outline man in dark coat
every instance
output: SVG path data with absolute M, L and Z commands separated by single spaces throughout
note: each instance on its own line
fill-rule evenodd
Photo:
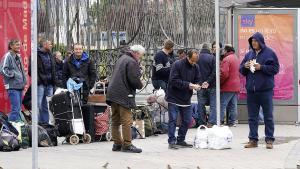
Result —
M 57 81 L 55 73 L 56 69 L 55 62 L 54 58 L 51 53 L 52 47 L 52 42 L 46 39 L 41 39 L 40 44 L 41 48 L 38 49 L 37 60 L 37 65 L 38 73 L 37 71 L 38 79 L 38 97 L 39 117 L 39 122 L 44 123 L 49 123 L 49 117 L 48 104 L 46 98 L 46 97 L 50 97 L 53 95 L 53 91 Z
M 56 76 L 57 82 L 56 87 L 60 87 L 62 88 L 64 87 L 63 80 L 63 60 L 61 52 L 57 51 L 55 53 L 54 51 L 53 57 L 54 55 L 56 66 Z
M 194 146 L 185 142 L 185 137 L 190 123 L 192 119 L 191 98 L 193 94 L 193 90 L 200 90 L 201 86 L 199 85 L 200 81 L 200 75 L 199 66 L 197 65 L 198 57 L 198 53 L 196 50 L 192 50 L 187 53 L 188 57 L 186 59 L 182 59 L 175 62 L 172 66 L 170 75 L 168 88 L 167 95 L 166 99 L 168 103 L 169 122 L 168 137 L 169 149 L 177 149 L 183 147 L 192 147 Z M 176 124 L 178 115 L 181 115 L 182 123 L 178 131 L 178 138 L 175 137 L 176 128 Z
M 216 124 L 216 87 L 215 83 L 216 77 L 216 68 L 215 70 L 216 62 L 215 58 L 210 52 L 210 51 L 209 47 L 207 43 L 204 43 L 200 52 L 198 63 L 199 68 L 201 76 L 201 84 L 207 85 L 207 89 L 204 89 L 197 92 L 198 106 L 198 110 L 200 118 L 197 122 L 198 125 L 205 125 L 206 123 L 206 107 L 205 107 L 209 102 L 210 110 L 210 115 L 208 121 L 208 127 L 211 127 Z
M 172 63 L 176 60 L 175 59 L 173 55 L 173 50 L 174 44 L 171 40 L 167 39 L 164 43 L 164 48 L 155 55 L 152 70 L 152 81 L 153 87 L 157 90 L 161 88 L 162 89 L 166 92 L 167 90 L 168 81 L 170 73 Z
M 253 148 L 257 147 L 258 137 L 258 123 L 260 106 L 262 107 L 264 116 L 265 128 L 265 133 L 266 149 L 272 149 L 274 140 L 275 140 L 274 135 L 273 105 L 273 90 L 275 85 L 274 81 L 274 77 L 279 71 L 280 66 L 279 65 L 278 59 L 274 51 L 270 48 L 266 46 L 263 35 L 258 32 L 248 39 L 251 49 L 245 56 L 245 57 L 240 65 L 240 73 L 246 77 L 247 102 L 248 112 L 248 118 L 250 131 L 249 134 L 249 143 L 244 148 Z
M 130 50 L 122 54 L 122 55 L 116 63 L 114 69 L 108 88 L 107 93 L 107 104 L 111 105 L 112 111 L 112 138 L 114 141 L 112 151 L 119 151 L 137 153 L 141 153 L 142 149 L 136 147 L 132 144 L 131 131 L 131 127 L 133 123 L 133 118 L 132 113 L 130 109 L 136 107 L 135 98 L 136 93 L 136 89 L 142 89 L 143 85 L 140 79 L 141 75 L 141 71 L 139 66 L 139 62 L 145 52 L 145 48 L 139 45 L 130 46 Z M 120 126 L 122 124 L 122 134 L 123 138 L 121 137 Z
M 65 87 L 69 78 L 73 79 L 77 82 L 82 82 L 83 84 L 83 91 L 82 95 L 83 97 L 83 101 L 82 99 L 83 104 L 87 103 L 90 90 L 93 88 L 97 77 L 95 64 L 94 62 L 89 56 L 86 52 L 83 52 L 83 46 L 80 44 L 75 44 L 74 47 L 74 53 L 65 61 L 63 69 L 63 80 Z

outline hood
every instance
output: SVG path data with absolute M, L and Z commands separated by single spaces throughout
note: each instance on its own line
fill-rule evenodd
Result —
M 201 53 L 206 54 L 211 54 L 210 50 L 208 49 L 201 49 L 200 54 L 203 54 Z
M 248 40 L 250 46 L 252 50 L 254 50 L 252 44 L 252 39 L 254 39 L 258 41 L 261 48 L 262 49 L 264 49 L 266 47 L 263 35 L 261 33 L 257 32 L 255 34 L 251 36 Z
M 45 55 L 51 53 L 49 52 L 42 51 L 42 49 L 40 48 L 37 49 L 38 54 L 42 54 Z
M 71 58 L 72 56 L 72 63 L 79 69 L 80 69 L 80 65 L 84 62 L 88 60 L 89 58 L 88 54 L 85 52 L 84 51 L 80 60 L 78 60 L 76 59 L 74 54 L 72 54 Z
M 88 60 L 89 57 L 87 53 L 85 52 L 84 51 L 80 60 L 80 61 L 84 61 Z M 72 54 L 73 61 L 74 60 L 78 60 L 75 58 L 75 54 Z

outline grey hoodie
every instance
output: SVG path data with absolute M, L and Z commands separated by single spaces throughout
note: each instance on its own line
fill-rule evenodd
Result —
M 3 75 L 4 79 L 4 83 L 5 89 L 24 89 L 24 85 L 25 86 L 27 81 L 22 62 L 20 56 L 17 54 L 12 53 L 14 52 L 8 51 L 3 57 L 0 66 L 0 74 Z M 20 67 L 17 65 L 20 64 Z

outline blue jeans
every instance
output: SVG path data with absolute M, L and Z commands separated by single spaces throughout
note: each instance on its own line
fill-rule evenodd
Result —
M 51 97 L 53 94 L 53 86 L 51 85 L 46 86 L 42 85 L 38 85 L 38 98 L 39 116 L 39 122 L 48 123 L 49 123 L 49 115 L 48 106 L 47 102 L 46 97 Z
M 152 84 L 155 90 L 156 89 L 157 90 L 161 88 L 162 89 L 166 92 L 167 90 L 167 83 L 165 81 L 161 80 L 152 80 Z
M 8 91 L 7 89 L 8 96 L 10 100 L 11 108 L 11 112 L 9 113 L 8 120 L 10 121 L 17 122 L 15 121 L 20 121 L 21 119 L 20 115 L 22 102 L 22 90 L 10 89 Z
M 190 123 L 192 119 L 192 113 L 191 106 L 187 107 L 182 107 L 169 103 L 168 105 L 169 121 L 168 128 L 169 126 L 168 133 L 168 138 L 169 136 L 168 143 L 170 144 L 174 144 L 177 142 L 181 142 L 185 141 L 186 134 Z M 179 128 L 177 140 L 175 136 L 176 129 L 176 125 L 178 114 L 181 116 L 182 122 L 180 127 Z
M 198 111 L 201 117 L 199 122 L 200 124 L 201 125 L 206 123 L 206 118 L 205 120 L 206 114 L 206 110 L 205 105 L 208 105 L 209 103 L 210 108 L 210 112 L 208 122 L 211 124 L 216 124 L 216 89 L 212 88 L 213 89 L 204 89 L 197 92 L 198 104 Z
M 259 136 L 258 135 L 258 125 L 260 108 L 261 106 L 263 111 L 264 116 L 265 130 L 265 141 L 273 141 L 275 140 L 274 135 L 274 130 L 273 109 L 273 98 L 272 100 L 273 95 L 273 91 L 271 90 L 272 91 L 260 92 L 250 93 L 249 91 L 247 94 L 247 99 L 248 115 L 249 129 L 250 127 L 249 138 L 251 140 L 258 141 Z
M 225 112 L 228 111 L 229 118 L 228 119 L 229 124 L 234 124 L 236 120 L 237 114 L 237 100 L 238 94 L 235 92 L 221 92 L 220 97 L 221 109 L 220 107 L 221 113 L 221 120 L 223 120 L 225 116 Z

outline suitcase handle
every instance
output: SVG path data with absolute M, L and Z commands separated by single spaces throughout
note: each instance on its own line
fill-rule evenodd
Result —
M 94 85 L 94 89 L 92 94 L 95 94 L 97 90 L 98 91 L 104 92 L 104 95 L 106 95 L 106 91 L 105 87 L 106 83 L 104 82 L 98 81 L 100 82 L 96 82 Z M 97 89 L 97 87 L 98 85 L 103 86 L 103 89 Z

